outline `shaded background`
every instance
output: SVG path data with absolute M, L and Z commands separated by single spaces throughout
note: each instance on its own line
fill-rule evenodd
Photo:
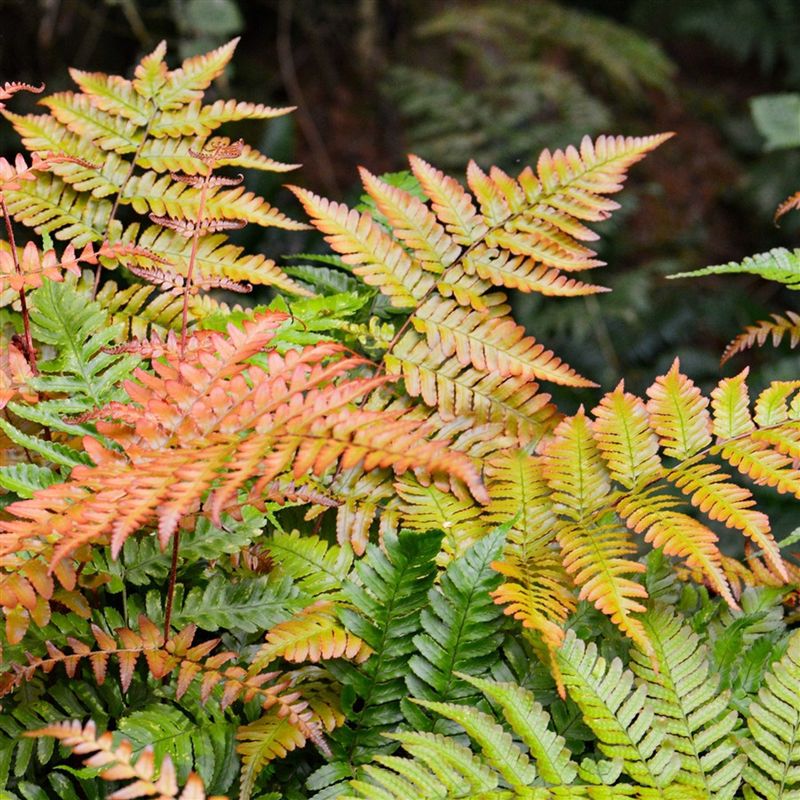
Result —
M 213 90 L 218 96 L 298 107 L 298 113 L 263 125 L 249 122 L 240 134 L 276 158 L 305 164 L 291 179 L 332 197 L 353 201 L 358 197 L 355 167 L 362 163 L 374 172 L 402 170 L 406 151 L 414 151 L 458 175 L 470 157 L 517 172 L 543 149 L 578 141 L 584 133 L 642 134 L 674 129 L 679 135 L 636 168 L 621 211 L 604 226 L 601 256 L 610 263 L 594 280 L 614 288 L 614 294 L 556 301 L 524 296 L 514 299 L 519 319 L 580 371 L 609 387 L 624 375 L 630 388 L 639 392 L 679 354 L 687 372 L 705 383 L 719 379 L 718 355 L 744 324 L 794 306 L 792 293 L 752 277 L 667 282 L 665 274 L 726 261 L 797 241 L 800 229 L 793 219 L 776 230 L 771 221 L 775 205 L 800 185 L 800 158 L 793 150 L 767 154 L 750 118 L 749 100 L 761 93 L 800 89 L 800 19 L 794 0 L 559 0 L 1 0 L 0 80 L 46 81 L 49 93 L 70 88 L 67 67 L 129 74 L 133 64 L 162 38 L 168 40 L 172 62 L 242 36 L 230 73 Z M 316 239 L 254 232 L 248 244 L 274 255 L 322 247 Z M 768 363 L 770 378 L 796 376 L 799 360 L 786 348 L 749 355 L 758 383 L 760 366 Z M 254 175 L 250 185 L 289 212 L 300 214 L 274 176 Z M 15 133 L 6 125 L 0 133 L 0 150 L 16 151 Z M 34 107 L 35 98 L 19 97 L 14 110 Z M 741 357 L 726 370 L 740 369 L 746 361 Z

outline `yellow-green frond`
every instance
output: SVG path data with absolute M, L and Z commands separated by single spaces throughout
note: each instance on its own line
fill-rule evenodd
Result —
M 754 509 L 755 501 L 748 489 L 729 482 L 729 476 L 719 471 L 718 465 L 705 463 L 696 465 L 686 465 L 668 474 L 669 480 L 691 499 L 691 503 L 713 520 L 723 522 L 727 527 L 738 529 L 759 547 L 774 570 L 784 578 L 788 579 L 780 554 L 779 548 L 771 532 L 769 519 L 765 514 Z
M 713 432 L 718 441 L 729 439 L 752 432 L 755 428 L 750 411 L 750 402 L 748 388 L 746 382 L 749 371 L 747 368 L 734 377 L 723 379 L 713 391 L 711 395 L 711 402 L 713 413 Z
M 453 300 L 431 297 L 420 306 L 412 317 L 412 323 L 417 331 L 424 333 L 432 350 L 439 348 L 447 356 L 455 355 L 460 364 L 465 367 L 471 365 L 481 371 L 495 371 L 504 376 L 515 375 L 528 380 L 545 380 L 569 386 L 587 387 L 596 385 L 580 375 L 532 337 L 526 336 L 524 328 L 514 322 L 512 318 L 493 310 L 485 315 L 460 305 Z
M 651 425 L 658 435 L 666 455 L 682 460 L 691 457 L 711 443 L 712 422 L 707 408 L 709 401 L 702 394 L 699 388 L 687 377 L 680 373 L 680 365 L 677 358 L 668 373 L 657 378 L 654 384 L 647 389 L 649 400 L 647 404 Z
M 412 307 L 427 294 L 434 282 L 434 277 L 414 262 L 404 248 L 375 223 L 369 214 L 349 209 L 345 205 L 327 200 L 299 187 L 289 187 L 299 199 L 317 227 L 326 235 L 326 240 L 336 252 L 342 255 L 344 262 L 353 266 L 353 271 L 362 277 L 367 284 L 376 286 L 389 297 L 392 305 L 399 307 Z
M 595 419 L 593 424 L 595 440 L 612 478 L 629 489 L 658 477 L 662 471 L 658 439 L 650 428 L 647 410 L 643 402 L 635 396 L 624 391 L 624 384 L 620 383 L 614 392 L 607 393 L 593 412 Z
M 782 423 L 790 419 L 798 419 L 800 415 L 800 395 L 795 395 L 790 405 L 788 399 L 800 389 L 800 381 L 774 381 L 760 393 L 755 405 L 755 422 L 760 427 L 767 427 Z

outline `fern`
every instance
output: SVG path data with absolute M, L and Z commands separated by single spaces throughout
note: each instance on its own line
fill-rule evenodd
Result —
M 211 716 L 199 706 L 195 709 L 178 708 L 164 702 L 151 704 L 126 715 L 118 721 L 117 731 L 131 743 L 134 756 L 151 747 L 157 762 L 168 756 L 176 767 L 178 783 L 185 783 L 192 769 L 211 791 L 228 791 L 236 778 L 237 766 L 233 753 L 237 723 L 223 715 Z
M 460 557 L 452 561 L 442 576 L 438 586 L 430 590 L 428 597 L 431 606 L 422 610 L 420 620 L 423 632 L 414 637 L 413 642 L 417 652 L 409 659 L 410 672 L 405 679 L 412 697 L 429 701 L 469 703 L 474 696 L 474 689 L 456 674 L 485 675 L 493 662 L 501 640 L 500 611 L 492 602 L 490 594 L 499 584 L 499 576 L 491 568 L 491 563 L 500 553 L 503 541 L 503 531 L 499 530 L 475 543 Z M 420 716 L 414 705 L 406 704 L 403 711 L 418 730 L 437 730 L 424 716 Z
M 412 674 L 408 659 L 415 649 L 413 637 L 421 628 L 420 615 L 436 572 L 434 560 L 441 540 L 440 535 L 432 532 L 426 534 L 402 533 L 396 538 L 389 536 L 385 539 L 386 554 L 372 544 L 368 547 L 366 556 L 354 566 L 357 580 L 346 585 L 344 595 L 354 607 L 341 610 L 341 618 L 347 629 L 366 643 L 374 653 L 360 666 L 334 662 L 330 666 L 333 675 L 342 683 L 352 702 L 359 698 L 359 710 L 351 709 L 348 724 L 338 729 L 332 736 L 336 762 L 341 769 L 340 778 L 351 774 L 352 766 L 367 762 L 372 754 L 387 749 L 389 745 L 380 735 L 404 718 L 399 703 L 407 692 L 405 679 Z
M 293 190 L 330 244 L 366 283 L 377 287 L 394 306 L 411 311 L 409 320 L 391 342 L 383 361 L 389 373 L 402 375 L 409 393 L 441 408 L 445 416 L 471 414 L 478 422 L 501 421 L 524 442 L 541 437 L 553 412 L 543 413 L 547 398 L 537 399 L 529 381 L 539 379 L 576 386 L 592 385 L 516 325 L 509 315 L 505 295 L 494 290 L 494 285 L 551 293 L 557 284 L 566 292 L 567 280 L 558 276 L 559 271 L 579 271 L 599 265 L 581 241 L 591 236 L 583 221 L 604 220 L 617 205 L 604 196 L 619 190 L 629 167 L 665 140 L 666 136 L 627 139 L 602 137 L 595 143 L 585 138 L 580 149 L 542 153 L 536 172 L 528 168 L 515 180 L 497 168 L 486 174 L 473 163 L 466 174 L 473 194 L 420 158 L 411 157 L 411 166 L 427 202 L 364 171 L 362 177 L 367 193 L 390 227 L 379 226 L 368 212 L 360 213 L 295 186 Z M 541 283 L 529 279 L 535 269 Z
M 175 768 L 170 757 L 165 755 L 157 771 L 153 750 L 147 749 L 134 761 L 132 757 L 132 747 L 128 741 L 124 740 L 114 746 L 112 734 L 106 733 L 98 737 L 94 723 L 89 721 L 84 728 L 78 721 L 51 725 L 29 733 L 33 736 L 48 736 L 57 738 L 78 753 L 91 755 L 83 761 L 87 766 L 99 768 L 101 777 L 107 780 L 129 780 L 133 782 L 127 790 L 141 797 L 178 798 L 182 800 L 205 800 L 206 796 L 201 778 L 191 772 L 185 783 L 184 791 L 179 794 L 180 788 L 177 781 Z
M 711 672 L 706 649 L 699 641 L 699 637 L 682 624 L 679 618 L 667 608 L 657 607 L 644 616 L 644 625 L 655 652 L 658 672 L 653 669 L 650 656 L 635 647 L 632 651 L 632 669 L 648 687 L 648 695 L 658 718 L 666 721 L 667 742 L 681 757 L 681 769 L 674 780 L 702 791 L 705 798 L 734 798 L 739 786 L 745 758 L 743 754 L 736 755 L 736 746 L 731 735 L 737 725 L 738 714 L 729 707 L 730 693 L 718 691 Z
M 112 556 L 117 554 L 130 534 L 148 524 L 156 524 L 162 547 L 172 538 L 184 518 L 195 515 L 205 493 L 214 488 L 205 508 L 216 520 L 254 473 L 260 474 L 252 493 L 257 498 L 269 483 L 289 470 L 296 480 L 308 469 L 321 476 L 335 462 L 351 468 L 363 460 L 365 468 L 391 467 L 398 473 L 427 463 L 431 474 L 448 470 L 465 481 L 483 498 L 485 492 L 473 463 L 463 454 L 445 449 L 443 441 L 425 441 L 429 428 L 411 417 L 347 408 L 351 402 L 381 383 L 381 378 L 336 382 L 360 362 L 354 359 L 334 360 L 327 366 L 319 363 L 338 354 L 336 345 L 322 345 L 283 357 L 270 353 L 266 369 L 246 364 L 248 359 L 264 346 L 284 317 L 266 314 L 246 323 L 244 332 L 230 326 L 228 338 L 209 331 L 205 337 L 195 334 L 188 349 L 197 346 L 200 358 L 188 371 L 176 354 L 153 364 L 161 377 L 138 370 L 138 381 L 125 384 L 131 403 L 112 403 L 96 414 L 120 420 L 121 425 L 98 421 L 98 430 L 122 447 L 125 455 L 86 439 L 96 465 L 73 472 L 68 483 L 51 487 L 8 507 L 17 520 L 0 523 L 5 533 L 5 553 L 28 548 L 37 538 L 42 515 L 52 515 L 53 524 L 61 527 L 58 542 L 38 542 L 40 555 L 56 565 L 83 544 L 110 540 Z M 122 517 L 113 499 L 119 480 L 130 486 L 138 484 Z M 229 438 L 233 424 L 251 435 L 236 439 Z M 189 417 L 192 409 L 208 408 L 204 415 Z M 227 393 L 228 400 L 221 405 L 216 398 Z
M 748 727 L 751 738 L 741 738 L 738 743 L 748 758 L 743 774 L 749 797 L 776 800 L 789 797 L 797 791 L 796 750 L 795 744 L 800 726 L 800 719 L 796 705 L 800 667 L 797 636 L 793 636 L 786 653 L 765 676 L 765 684 L 759 691 L 757 699 L 751 704 L 748 717 Z
M 41 100 L 49 113 L 22 116 L 4 112 L 34 156 L 60 150 L 69 158 L 55 165 L 50 179 L 26 183 L 8 193 L 8 208 L 17 220 L 43 234 L 54 233 L 58 239 L 70 239 L 75 246 L 101 240 L 134 242 L 140 235 L 140 225 L 137 221 L 125 225 L 119 211 L 128 208 L 137 214 L 152 213 L 195 221 L 206 213 L 210 218 L 243 219 L 261 225 L 295 229 L 302 228 L 252 193 L 235 188 L 192 186 L 167 173 L 185 172 L 195 176 L 209 173 L 209 166 L 199 155 L 211 140 L 211 134 L 226 122 L 247 119 L 271 119 L 290 110 L 225 100 L 203 106 L 203 96 L 210 83 L 223 72 L 237 45 L 235 40 L 209 53 L 189 58 L 176 70 L 167 70 L 164 42 L 141 61 L 134 79 L 77 70 L 70 72 L 79 89 L 51 95 Z M 244 278 L 302 293 L 303 289 L 263 256 L 241 256 L 242 248 L 226 244 L 226 235 L 216 235 L 205 247 L 198 269 L 211 264 L 211 275 L 224 275 L 230 267 L 232 281 Z M 159 235 L 159 227 L 150 225 L 141 232 L 141 244 L 151 249 L 152 255 L 186 275 L 190 243 Z M 249 147 L 219 160 L 222 165 L 234 163 L 244 168 L 281 172 L 294 167 L 272 160 Z M 230 140 L 216 136 L 214 147 L 230 145 Z

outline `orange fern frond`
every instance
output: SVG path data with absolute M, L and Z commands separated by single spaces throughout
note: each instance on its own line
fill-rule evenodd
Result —
M 38 87 L 31 84 L 20 82 L 10 82 L 6 81 L 0 88 L 0 109 L 5 108 L 5 102 L 13 97 L 13 95 L 20 91 L 24 91 L 39 94 L 44 91 L 44 84 Z
M 129 798 L 152 797 L 162 800 L 173 798 L 180 800 L 206 800 L 206 793 L 201 779 L 195 772 L 190 773 L 181 792 L 178 784 L 176 771 L 170 755 L 165 755 L 157 767 L 152 747 L 147 746 L 134 760 L 133 747 L 128 740 L 122 739 L 115 743 L 112 733 L 106 732 L 98 736 L 95 724 L 91 719 L 84 727 L 79 720 L 59 722 L 33 731 L 24 732 L 24 736 L 34 738 L 51 737 L 57 739 L 76 754 L 88 755 L 84 760 L 85 767 L 98 770 L 99 777 L 109 781 L 131 781 L 133 782 L 109 795 L 110 800 L 121 800 Z M 227 800 L 220 796 L 213 796 L 207 800 Z
M 644 539 L 655 547 L 661 547 L 666 555 L 680 558 L 732 607 L 737 607 L 723 564 L 724 558 L 717 545 L 718 538 L 714 532 L 697 520 L 674 509 L 680 505 L 675 497 L 661 493 L 657 487 L 646 492 L 623 498 L 615 508 L 627 525 L 636 533 L 646 532 Z
M 779 204 L 775 211 L 773 219 L 776 225 L 777 225 L 780 218 L 790 211 L 800 208 L 800 192 L 796 192 L 790 196 Z
M 30 380 L 34 377 L 32 369 L 22 350 L 15 346 L 13 342 L 0 345 L 0 411 L 12 400 L 18 397 L 30 403 L 35 402 L 37 394 L 29 385 Z
M 507 316 L 496 313 L 480 314 L 453 301 L 440 298 L 430 298 L 421 305 L 412 319 L 413 326 L 426 336 L 430 349 L 440 349 L 447 356 L 454 356 L 463 367 L 470 365 L 481 371 L 498 373 L 502 376 L 518 376 L 527 380 L 544 380 L 576 387 L 592 387 L 594 383 L 584 378 L 532 337 L 526 336 L 524 328 Z
M 667 478 L 684 493 L 690 496 L 691 502 L 711 519 L 722 522 L 728 527 L 738 529 L 762 549 L 769 563 L 784 580 L 789 579 L 782 561 L 777 544 L 771 533 L 769 520 L 766 515 L 753 509 L 755 502 L 749 490 L 728 481 L 729 475 L 723 474 L 715 464 L 686 465 L 670 473 Z
M 800 340 L 800 315 L 790 311 L 786 311 L 784 316 L 772 314 L 772 320 L 763 320 L 746 327 L 744 331 L 733 339 L 726 347 L 721 358 L 721 365 L 725 363 L 737 354 L 756 345 L 763 347 L 769 338 L 773 347 L 777 347 L 785 338 L 789 338 L 790 348 L 795 348 Z
M 272 627 L 266 637 L 266 644 L 260 647 L 253 659 L 251 668 L 261 670 L 277 658 L 281 658 L 293 663 L 314 662 L 336 658 L 345 658 L 360 663 L 369 657 L 373 650 L 362 640 L 346 630 L 338 621 L 334 604 L 327 600 L 319 600 L 286 621 Z
M 212 357 L 204 347 L 187 347 L 183 357 L 171 355 L 153 362 L 154 375 L 139 369 L 125 387 L 132 402 L 110 404 L 96 414 L 98 431 L 121 446 L 122 453 L 107 449 L 88 436 L 84 443 L 96 466 L 77 466 L 66 484 L 56 484 L 8 507 L 14 519 L 0 522 L 0 554 L 11 554 L 38 537 L 44 519 L 51 534 L 58 534 L 51 562 L 52 566 L 84 544 L 110 541 L 114 557 L 130 534 L 154 524 L 164 547 L 185 517 L 201 513 L 201 501 L 215 519 L 244 485 L 258 476 L 254 490 L 259 491 L 285 473 L 297 480 L 308 472 L 321 476 L 337 465 L 346 470 L 360 464 L 362 470 L 391 469 L 398 475 L 412 468 L 433 476 L 448 475 L 463 481 L 481 502 L 487 498 L 478 471 L 470 457 L 450 449 L 446 439 L 427 439 L 433 430 L 425 420 L 406 413 L 355 409 L 351 404 L 385 382 L 387 378 L 348 379 L 348 370 L 364 363 L 360 358 L 342 358 L 340 345 L 322 344 L 282 355 L 270 351 L 262 368 L 247 361 L 269 341 L 285 316 L 265 313 L 244 324 L 244 332 L 230 326 L 227 336 L 211 333 L 216 353 Z M 117 503 L 121 489 L 127 494 L 124 509 Z

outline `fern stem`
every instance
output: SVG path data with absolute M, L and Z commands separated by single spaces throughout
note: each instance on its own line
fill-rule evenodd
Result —
M 202 185 L 200 195 L 198 211 L 195 229 L 193 233 L 192 246 L 188 263 L 187 274 L 184 287 L 183 297 L 182 318 L 180 351 L 181 357 L 183 357 L 186 343 L 188 319 L 188 303 L 195 264 L 199 247 L 200 235 L 200 225 L 203 219 L 209 183 L 208 179 L 209 175 Z
M 148 140 L 149 132 L 159 110 L 155 109 L 148 120 L 143 133 L 142 138 L 133 156 L 126 174 L 118 190 L 107 222 L 105 228 L 103 238 L 108 239 L 112 223 L 115 221 L 121 201 L 122 196 L 130 180 L 133 176 L 137 160 L 141 153 L 145 144 Z M 98 291 L 102 272 L 102 264 L 98 262 L 91 298 L 95 299 Z
M 26 358 L 34 375 L 38 375 L 38 371 L 30 324 L 30 317 L 27 305 L 24 286 L 19 289 L 19 294 L 25 341 Z M 15 270 L 18 275 L 22 275 L 22 270 L 18 258 L 13 228 L 6 204 L 4 195 L 0 192 L 0 210 L 4 218 L 11 255 Z
M 171 562 L 164 614 L 164 635 L 165 641 L 169 639 L 169 635 L 175 590 L 180 544 L 180 529 L 177 529 L 173 537 L 173 545 Z

